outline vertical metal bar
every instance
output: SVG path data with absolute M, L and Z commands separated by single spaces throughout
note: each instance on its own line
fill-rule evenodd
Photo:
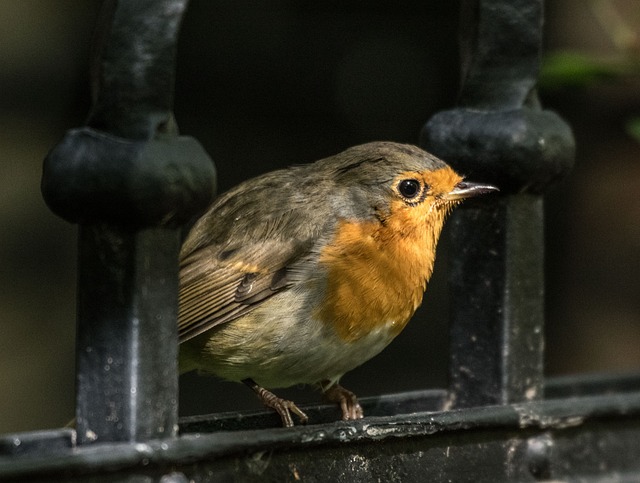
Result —
M 87 127 L 70 130 L 45 160 L 42 184 L 43 196 L 52 210 L 69 221 L 79 224 L 79 256 L 77 334 L 77 394 L 76 423 L 78 442 L 132 441 L 175 436 L 177 431 L 177 263 L 180 244 L 180 226 L 205 207 L 213 195 L 215 174 L 212 162 L 196 140 L 178 135 L 172 112 L 176 44 L 180 21 L 187 4 L 186 0 L 121 0 L 105 2 L 99 31 L 100 43 L 94 67 L 94 100 Z
M 177 229 L 155 228 L 132 230 L 96 224 L 81 226 L 80 233 L 77 356 L 77 426 L 79 440 L 86 442 L 96 439 L 111 441 L 123 440 L 134 441 L 173 435 L 177 421 L 177 355 L 176 330 L 177 270 L 176 255 L 181 244 Z
M 452 301 L 451 342 L 451 392 L 455 406 L 507 403 L 539 397 L 543 380 L 543 260 L 542 201 L 539 196 L 522 194 L 507 196 L 494 202 L 491 206 L 470 206 L 451 220 L 451 242 L 453 257 L 450 262 L 450 285 Z
M 555 114 L 540 108 L 535 90 L 541 53 L 543 12 L 543 0 L 463 0 L 461 14 L 461 38 L 462 80 L 458 108 L 436 114 L 423 128 L 421 144 L 448 161 L 459 171 L 470 178 L 495 184 L 501 188 L 501 197 L 469 203 L 452 216 L 450 233 L 452 245 L 451 276 L 451 299 L 452 303 L 450 388 L 452 407 L 516 402 L 541 397 L 543 384 L 543 306 L 544 302 L 543 263 L 543 208 L 542 193 L 548 184 L 568 171 L 573 161 L 574 141 L 569 127 Z

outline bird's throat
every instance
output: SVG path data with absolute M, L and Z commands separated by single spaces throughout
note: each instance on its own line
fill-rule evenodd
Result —
M 383 224 L 378 222 L 357 222 L 341 221 L 333 241 L 322 250 L 319 260 L 327 272 L 326 298 L 316 316 L 324 322 L 333 325 L 338 335 L 344 340 L 353 342 L 378 329 L 384 329 L 393 338 L 402 330 L 422 301 L 423 294 L 433 269 L 436 245 L 447 210 L 421 214 L 414 211 L 392 209 L 392 213 Z

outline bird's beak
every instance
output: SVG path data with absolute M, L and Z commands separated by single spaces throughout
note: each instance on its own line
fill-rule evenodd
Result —
M 455 185 L 453 190 L 443 196 L 444 199 L 448 201 L 460 200 L 498 191 L 500 190 L 496 187 L 491 185 L 462 181 Z

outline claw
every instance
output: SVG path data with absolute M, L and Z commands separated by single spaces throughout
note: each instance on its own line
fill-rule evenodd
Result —
M 342 412 L 342 420 L 352 420 L 364 418 L 363 410 L 355 394 L 336 383 L 324 390 L 324 395 L 327 400 L 331 402 L 338 403 Z
M 241 381 L 253 390 L 264 405 L 276 411 L 281 418 L 284 427 L 293 427 L 294 425 L 291 413 L 294 413 L 299 419 L 302 424 L 306 424 L 308 421 L 308 417 L 303 411 L 299 409 L 293 401 L 282 399 L 266 389 L 260 386 L 254 381 L 251 379 L 245 379 Z

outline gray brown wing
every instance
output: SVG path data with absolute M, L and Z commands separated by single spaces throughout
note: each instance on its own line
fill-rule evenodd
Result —
M 215 247 L 204 247 L 187 256 L 181 263 L 180 277 L 178 329 L 180 343 L 188 340 L 216 326 L 230 321 L 249 313 L 266 300 L 295 283 L 299 271 L 290 269 L 296 262 L 305 257 L 309 244 L 284 244 L 271 241 L 252 246 L 245 246 L 229 255 L 230 250 L 221 251 Z
M 321 245 L 323 236 L 329 236 L 336 221 L 336 214 L 317 208 L 328 200 L 326 194 L 331 192 L 328 178 L 308 179 L 306 173 L 309 168 L 292 168 L 267 174 L 241 184 L 221 196 L 194 226 L 182 247 L 180 273 L 179 339 L 183 342 L 200 334 L 217 325 L 231 321 L 248 313 L 279 292 L 288 288 L 309 275 L 308 271 L 313 270 L 312 249 Z

